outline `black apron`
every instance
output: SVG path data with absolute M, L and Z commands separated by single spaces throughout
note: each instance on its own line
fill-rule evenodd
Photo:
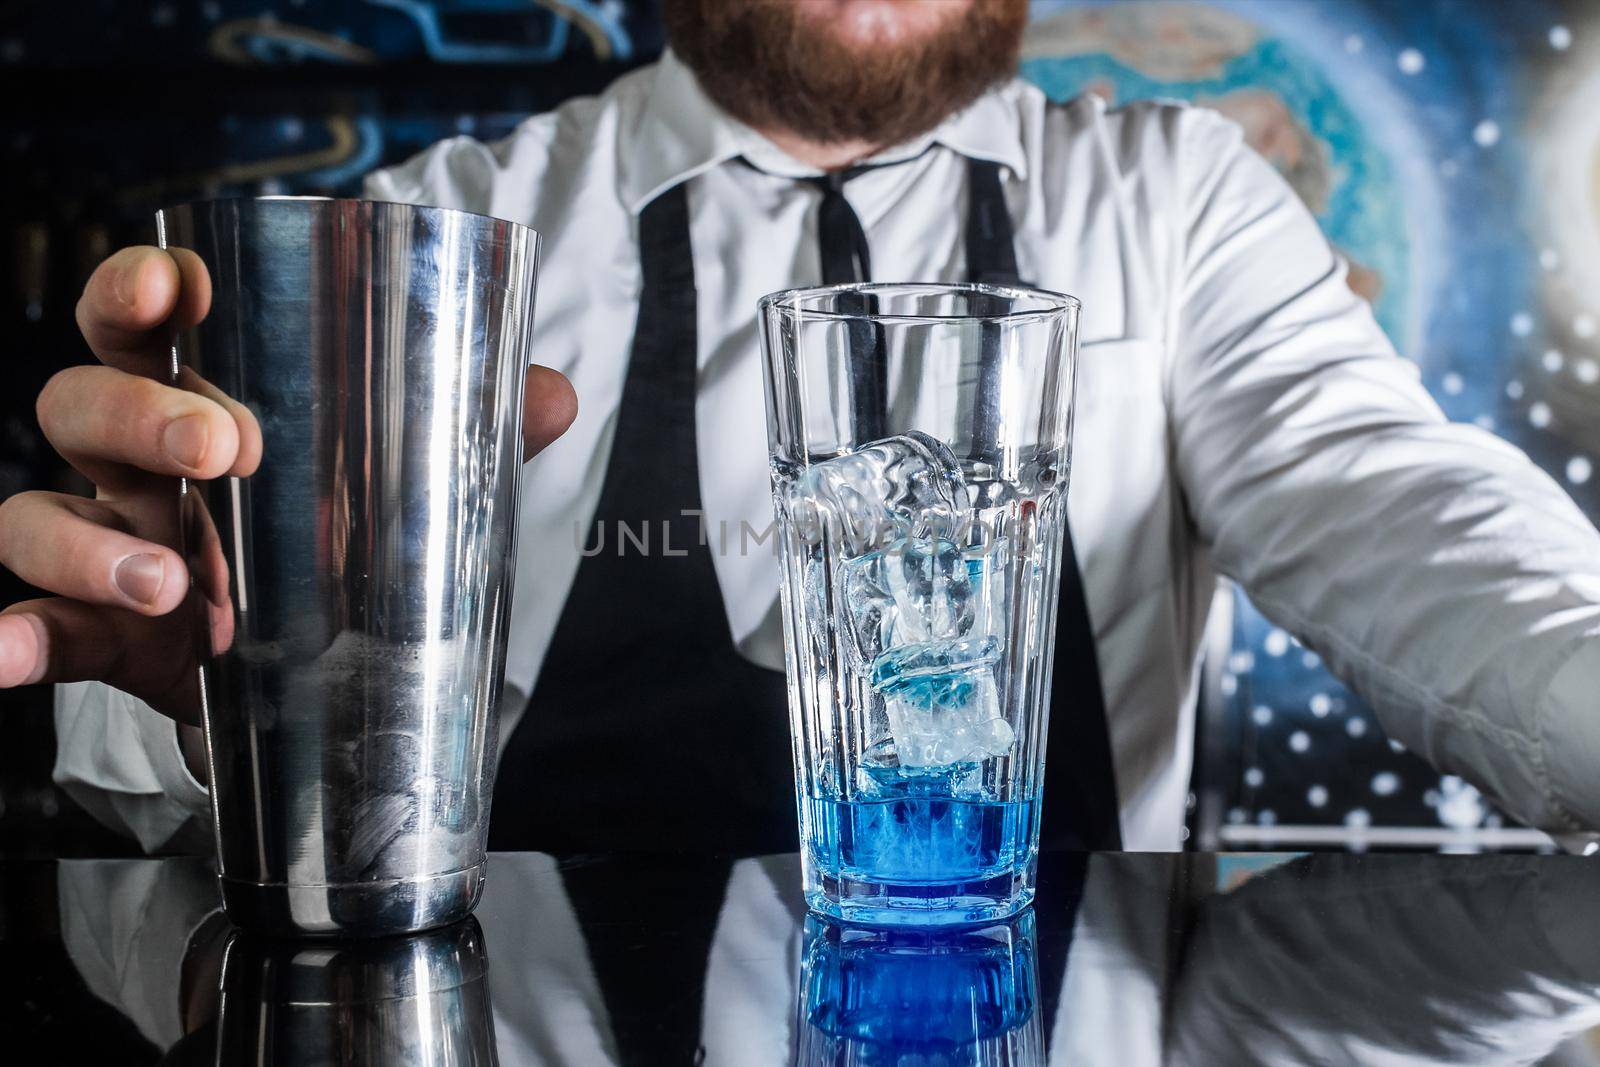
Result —
M 631 356 L 619 406 L 612 454 L 582 560 L 529 703 L 500 760 L 490 828 L 490 848 L 568 853 L 618 850 L 743 855 L 792 851 L 798 847 L 785 676 L 749 662 L 734 645 L 709 546 L 702 543 L 695 410 L 697 362 L 696 296 L 685 184 L 660 193 L 639 215 L 643 283 Z M 1065 538 L 1042 818 L 1045 849 L 1120 849 L 1117 800 L 1100 679 L 1089 618 L 1069 531 Z M 965 239 L 969 281 L 1017 283 L 1012 226 L 996 163 L 971 160 Z

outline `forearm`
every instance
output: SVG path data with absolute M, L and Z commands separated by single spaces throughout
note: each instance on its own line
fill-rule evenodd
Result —
M 1461 774 L 1494 795 L 1515 817 L 1554 832 L 1600 828 L 1600 777 L 1591 772 L 1600 736 L 1600 535 L 1561 489 L 1518 450 L 1476 427 L 1448 423 L 1421 385 L 1416 367 L 1397 357 L 1309 215 L 1277 176 L 1214 119 L 1198 122 L 1193 157 L 1210 162 L 1183 192 L 1189 207 L 1172 373 L 1172 414 L 1177 462 L 1192 520 L 1221 570 L 1238 579 L 1266 614 L 1301 638 L 1373 705 L 1388 732 L 1447 773 Z

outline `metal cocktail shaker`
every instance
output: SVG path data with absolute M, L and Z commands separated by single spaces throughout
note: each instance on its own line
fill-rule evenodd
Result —
M 370 936 L 426 929 L 465 917 L 481 895 L 514 559 L 524 377 L 534 298 L 538 235 L 521 225 L 453 210 L 351 200 L 267 198 L 202 202 L 165 210 L 157 216 L 161 246 L 194 252 L 210 271 L 210 314 L 177 338 L 172 373 L 193 374 L 249 408 L 261 426 L 264 458 L 256 474 L 183 486 L 187 555 L 201 582 L 209 568 L 226 565 L 230 604 L 200 655 L 200 682 L 222 895 L 229 917 L 244 927 L 275 935 Z
M 230 1067 L 269 1067 L 273 1065 L 356 1065 L 376 1067 L 491 1067 L 498 1062 L 484 938 L 475 919 L 416 936 L 334 944 L 262 939 L 236 932 L 228 944 L 222 966 L 214 1063 Z

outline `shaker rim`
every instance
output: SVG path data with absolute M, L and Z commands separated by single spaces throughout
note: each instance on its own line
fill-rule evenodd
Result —
M 266 194 L 253 196 L 199 198 L 163 206 L 157 213 L 164 213 L 183 208 L 195 208 L 207 204 L 284 202 L 365 204 L 447 214 L 454 214 L 505 225 L 527 232 L 542 241 L 542 234 L 532 226 L 509 219 L 459 208 L 362 197 L 340 197 L 300 194 Z

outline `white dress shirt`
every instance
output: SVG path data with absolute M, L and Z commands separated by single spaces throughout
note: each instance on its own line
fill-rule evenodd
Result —
M 1600 826 L 1600 536 L 1561 489 L 1512 446 L 1473 426 L 1448 423 L 1346 282 L 1344 267 L 1292 191 L 1243 141 L 1237 126 L 1206 110 L 1157 102 L 1110 110 L 1092 94 L 1059 107 L 1019 80 L 991 92 L 928 136 L 877 157 L 905 162 L 854 178 L 844 191 L 867 231 L 876 280 L 960 279 L 967 156 L 1002 163 L 1021 275 L 1037 286 L 1077 294 L 1085 308 L 1069 515 L 1098 647 L 1127 847 L 1177 849 L 1191 764 L 1197 652 L 1217 571 L 1239 580 L 1266 614 L 1301 639 L 1372 704 L 1389 734 L 1442 769 L 1474 781 L 1520 819 L 1558 833 Z M 367 180 L 367 196 L 473 210 L 530 224 L 544 235 L 534 356 L 572 379 L 581 407 L 570 431 L 525 468 L 501 740 L 519 719 L 580 560 L 579 543 L 599 497 L 628 358 L 640 284 L 637 213 L 658 192 L 687 180 L 699 301 L 697 425 L 705 522 L 734 532 L 714 561 L 733 635 L 749 659 L 782 667 L 774 544 L 739 551 L 740 522 L 762 531 L 771 521 L 756 301 L 763 293 L 818 281 L 817 188 L 791 179 L 817 173 L 715 108 L 671 54 L 607 89 L 529 120 L 496 145 L 456 137 Z M 204 792 L 186 775 L 171 726 L 134 700 L 99 685 L 71 685 L 58 700 L 58 781 L 103 817 L 159 848 L 204 808 Z

